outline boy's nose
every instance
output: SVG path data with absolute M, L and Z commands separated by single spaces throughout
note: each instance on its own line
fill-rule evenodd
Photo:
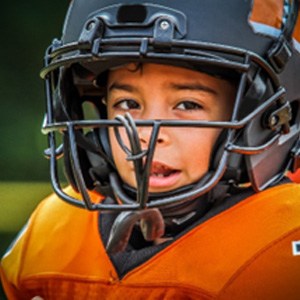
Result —
M 169 117 L 166 112 L 165 107 L 158 105 L 162 101 L 157 101 L 151 100 L 157 104 L 150 107 L 147 107 L 143 112 L 141 116 L 141 119 L 150 120 L 165 119 L 169 119 Z M 140 139 L 142 145 L 148 145 L 152 136 L 153 128 L 149 126 L 143 126 L 138 128 L 139 135 Z M 170 128 L 166 127 L 160 127 L 159 129 L 158 136 L 156 140 L 156 144 L 164 145 L 170 142 Z
M 141 143 L 144 147 L 149 145 L 151 137 L 152 137 L 153 130 L 152 127 L 140 127 L 138 130 L 139 138 Z M 168 134 L 167 133 L 165 129 L 161 128 L 160 128 L 156 142 L 158 144 L 167 144 L 169 140 Z

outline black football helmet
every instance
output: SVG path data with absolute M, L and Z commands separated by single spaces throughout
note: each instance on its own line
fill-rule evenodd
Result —
M 174 214 L 182 215 L 195 208 L 195 202 L 204 197 L 211 203 L 223 194 L 230 191 L 230 187 L 252 187 L 254 191 L 260 191 L 279 182 L 288 170 L 294 171 L 299 167 L 300 145 L 300 24 L 298 1 L 292 0 L 257 1 L 223 0 L 206 1 L 202 0 L 90 0 L 72 0 L 65 21 L 61 39 L 55 39 L 46 51 L 44 67 L 40 73 L 46 84 L 47 110 L 42 130 L 48 136 L 49 147 L 45 152 L 50 159 L 52 185 L 59 197 L 72 204 L 92 210 L 136 212 L 154 209 L 159 210 L 163 217 Z M 215 121 L 135 120 L 128 114 L 112 120 L 107 120 L 106 109 L 100 99 L 105 95 L 106 77 L 109 69 L 129 62 L 144 63 L 150 62 L 180 66 L 223 77 L 236 83 L 237 89 L 232 116 L 229 121 Z M 209 172 L 198 182 L 167 193 L 152 194 L 148 192 L 148 180 L 159 129 L 165 126 L 180 127 L 207 127 L 222 128 L 222 133 L 216 143 Z M 138 182 L 136 189 L 125 184 L 120 178 L 112 157 L 107 131 L 109 127 L 114 127 L 116 136 L 128 159 L 133 161 Z M 61 186 L 58 166 L 61 155 L 64 163 L 67 180 L 83 197 L 79 200 L 66 193 Z M 141 149 L 137 130 L 138 126 L 149 126 L 153 129 L 148 150 Z M 111 200 L 98 203 L 93 203 L 89 190 L 96 190 Z M 131 147 L 125 147 L 117 131 L 122 126 L 126 128 Z

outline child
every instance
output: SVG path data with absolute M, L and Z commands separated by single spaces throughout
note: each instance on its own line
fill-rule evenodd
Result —
M 286 172 L 299 168 L 300 100 L 300 62 L 298 1 L 260 0 L 201 1 L 189 0 L 183 1 L 73 0 L 68 11 L 61 41 L 54 40 L 47 52 L 41 76 L 46 80 L 47 110 L 43 131 L 49 137 L 49 148 L 45 152 L 50 158 L 51 180 L 55 193 L 41 202 L 22 231 L 2 259 L 1 274 L 3 285 L 9 299 L 298 299 L 300 295 L 300 186 L 285 177 Z M 63 188 L 58 170 L 62 154 L 68 187 Z

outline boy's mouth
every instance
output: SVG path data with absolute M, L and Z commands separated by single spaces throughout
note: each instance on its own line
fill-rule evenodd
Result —
M 173 173 L 177 172 L 179 170 L 173 169 L 163 164 L 159 163 L 153 163 L 151 169 L 150 176 L 165 177 L 169 176 Z
M 152 165 L 150 175 L 149 182 L 149 186 L 152 187 L 167 187 L 175 183 L 180 173 L 181 172 L 177 169 L 172 168 L 164 164 L 156 162 L 155 161 Z

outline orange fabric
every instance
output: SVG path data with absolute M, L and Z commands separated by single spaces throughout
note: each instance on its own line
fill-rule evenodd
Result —
M 299 44 L 300 42 L 300 11 L 299 9 L 298 16 L 295 28 L 293 33 L 293 37 Z
M 9 299 L 29 299 L 38 295 L 45 299 L 133 299 L 273 299 L 299 299 L 300 291 L 300 255 L 292 255 L 292 241 L 300 241 L 300 184 L 285 184 L 254 195 L 193 229 L 147 261 L 130 272 L 123 278 L 119 278 L 112 263 L 106 253 L 98 232 L 98 220 L 97 213 L 91 213 L 68 205 L 53 196 L 45 200 L 34 213 L 23 236 L 18 240 L 12 250 L 2 260 L 4 287 L 11 290 Z M 19 298 L 18 293 L 25 297 Z
M 283 8 L 284 1 L 282 0 L 254 0 L 253 2 L 253 6 L 251 15 L 250 19 L 251 21 L 263 24 L 268 25 L 275 28 L 280 29 L 282 24 Z
M 295 173 L 291 173 L 291 172 L 288 173 L 288 177 L 293 181 L 297 183 L 300 183 L 300 169 L 298 169 Z

